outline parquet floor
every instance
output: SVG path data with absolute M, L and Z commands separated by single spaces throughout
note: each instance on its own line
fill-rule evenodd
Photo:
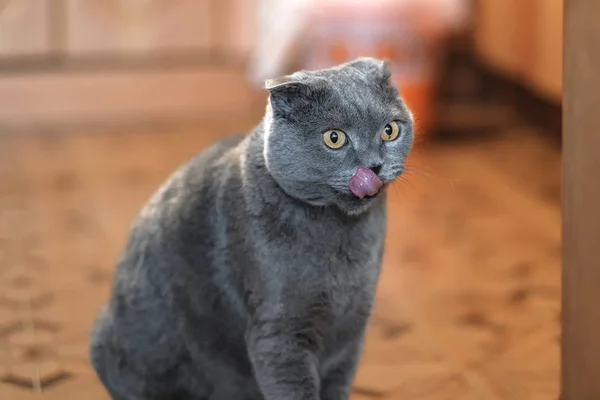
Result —
M 435 400 L 557 399 L 558 393 L 560 314 L 560 153 L 523 127 L 514 129 L 497 139 L 475 142 L 427 142 L 418 146 L 411 160 L 413 173 L 406 174 L 407 182 L 395 184 L 390 201 L 390 224 L 384 269 L 366 349 L 356 382 L 354 400 L 378 399 Z M 192 155 L 227 134 L 250 126 L 249 122 L 227 118 L 204 127 L 147 132 L 135 131 L 108 134 L 82 133 L 72 135 L 49 133 L 0 136 L 0 400 L 56 399 L 108 400 L 87 363 L 87 338 L 94 315 L 107 297 L 114 263 L 125 241 L 131 220 L 146 199 L 175 167 Z

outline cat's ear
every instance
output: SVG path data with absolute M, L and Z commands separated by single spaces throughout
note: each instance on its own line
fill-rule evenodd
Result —
M 302 82 L 298 79 L 292 75 L 284 76 L 266 80 L 264 85 L 267 90 L 271 91 L 275 91 L 279 89 L 284 89 L 287 87 L 285 86 L 301 84 Z
M 315 93 L 316 87 L 315 83 L 308 80 L 301 80 L 292 75 L 271 79 L 265 81 L 265 88 L 270 92 L 269 100 L 274 111 L 282 113 L 288 113 L 293 112 L 297 105 L 306 104 Z
M 388 60 L 381 60 L 373 58 L 367 57 L 362 57 L 348 63 L 347 65 L 354 68 L 363 73 L 372 76 L 383 84 L 389 84 L 392 76 L 392 71 L 390 63 Z

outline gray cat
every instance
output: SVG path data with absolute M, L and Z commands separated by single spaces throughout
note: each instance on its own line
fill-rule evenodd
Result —
M 264 120 L 247 136 L 229 138 L 204 151 L 174 173 L 142 210 L 132 228 L 131 235 L 116 271 L 111 300 L 101 311 L 92 333 L 91 358 L 94 368 L 114 400 L 162 400 L 175 399 L 216 400 L 347 400 L 360 356 L 381 266 L 386 228 L 386 187 L 403 173 L 405 161 L 413 145 L 413 117 L 390 79 L 390 68 L 384 61 L 363 58 L 326 70 L 296 73 L 267 82 L 269 99 Z

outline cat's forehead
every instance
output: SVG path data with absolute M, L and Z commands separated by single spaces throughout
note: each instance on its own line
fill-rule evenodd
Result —
M 346 116 L 351 115 L 357 118 L 372 118 L 379 119 L 391 115 L 408 116 L 408 111 L 395 86 L 388 78 L 377 71 L 354 68 L 350 64 L 340 68 L 318 71 L 315 76 L 322 78 L 332 101 L 341 107 L 346 109 Z
M 382 77 L 374 73 L 374 71 L 364 70 L 356 68 L 349 64 L 345 64 L 341 66 L 323 70 L 311 71 L 300 71 L 293 74 L 288 78 L 301 82 L 320 84 L 334 90 L 338 89 L 341 90 L 364 88 L 372 88 L 379 87 L 381 82 Z
M 277 96 L 275 102 L 283 112 L 287 110 L 291 113 L 285 113 L 290 119 L 309 120 L 339 120 L 348 123 L 360 123 L 369 120 L 380 121 L 389 118 L 397 118 L 410 121 L 410 114 L 391 78 L 391 71 L 388 65 L 382 61 L 374 59 L 364 58 L 331 68 L 313 71 L 301 71 L 282 77 L 270 80 L 266 83 L 266 87 Z

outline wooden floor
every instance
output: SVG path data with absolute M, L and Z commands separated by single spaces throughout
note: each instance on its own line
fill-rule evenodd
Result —
M 353 399 L 449 399 L 556 399 L 558 395 L 560 319 L 560 153 L 522 126 L 488 141 L 424 142 L 418 146 L 411 160 L 411 173 L 390 192 L 390 224 L 384 268 L 366 350 L 355 385 Z M 130 223 L 144 201 L 176 166 L 220 137 L 248 127 L 250 123 L 230 117 L 200 128 L 140 132 L 18 135 L 0 137 L 0 399 L 13 400 L 38 399 L 108 399 L 89 367 L 87 356 L 88 333 L 97 309 L 107 299 L 114 263 L 126 239 Z

